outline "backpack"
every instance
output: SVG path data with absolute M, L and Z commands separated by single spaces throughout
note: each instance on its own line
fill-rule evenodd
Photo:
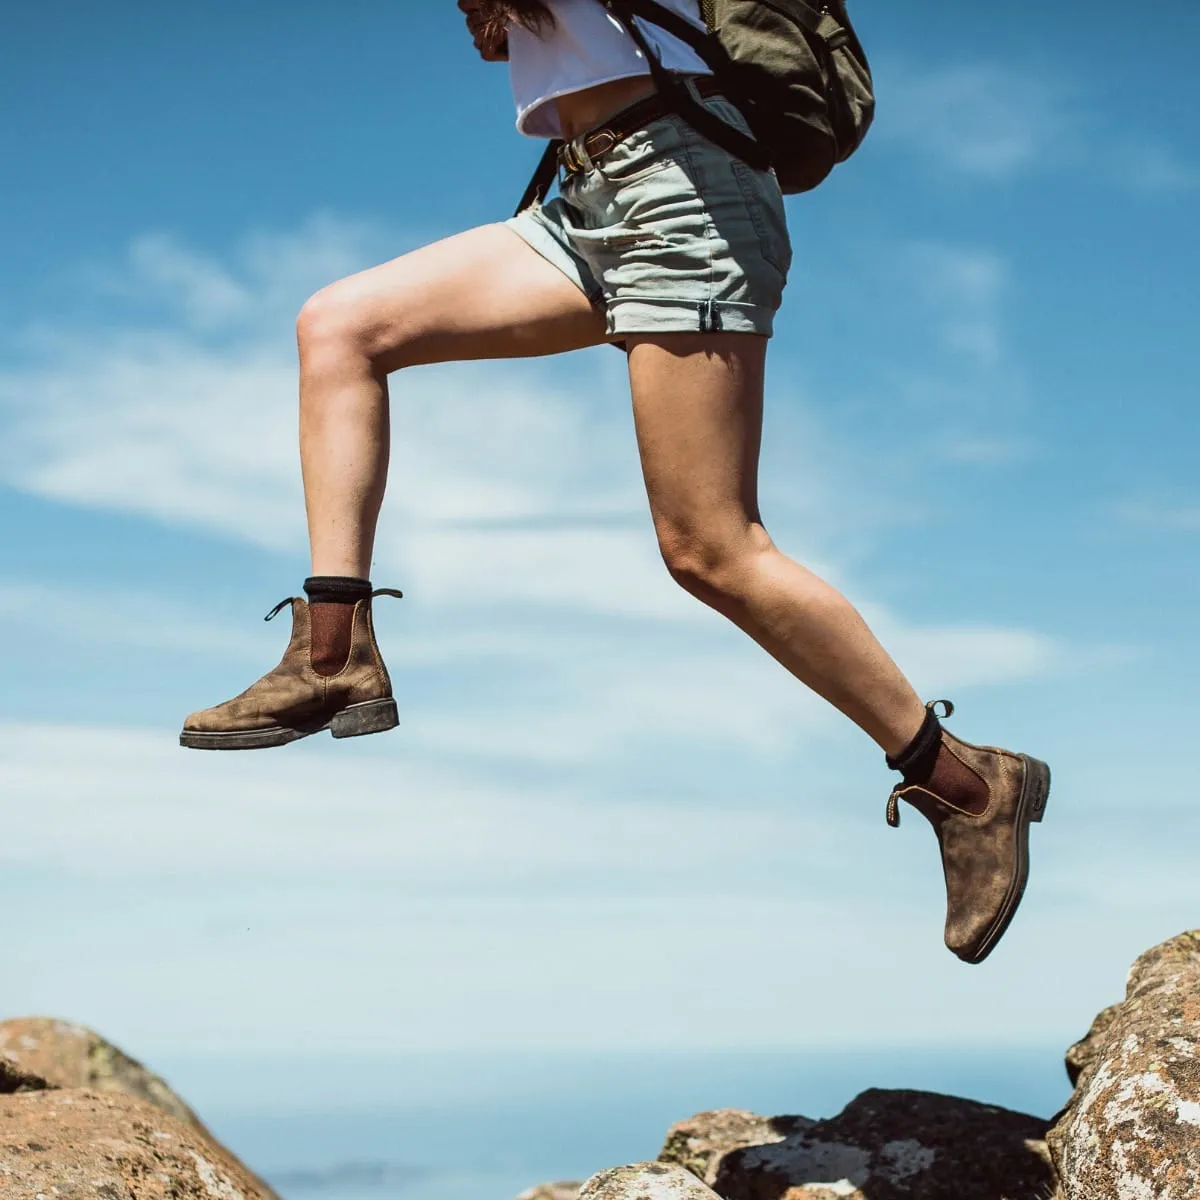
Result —
M 757 169 L 773 168 L 785 194 L 812 190 L 861 145 L 874 116 L 875 100 L 869 63 L 841 0 L 699 0 L 707 31 L 654 0 L 598 0 L 623 25 L 644 55 L 659 92 L 669 100 L 671 108 L 711 141 Z M 677 76 L 665 69 L 644 38 L 634 17 L 653 23 L 692 47 L 709 66 L 729 100 L 741 111 L 755 136 L 750 139 L 699 104 Z M 559 142 L 551 142 L 518 211 L 545 197 L 556 172 Z

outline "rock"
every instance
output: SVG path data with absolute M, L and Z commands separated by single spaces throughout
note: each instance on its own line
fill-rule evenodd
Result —
M 1045 1140 L 1046 1121 L 970 1101 L 919 1092 L 872 1090 L 858 1097 L 839 1116 L 820 1122 L 794 1117 L 766 1119 L 726 1112 L 702 1115 L 673 1129 L 663 1153 L 671 1162 L 691 1162 L 702 1170 L 701 1178 L 726 1200 L 1044 1200 L 1054 1186 Z M 746 1142 L 757 1131 L 758 1141 Z
M 188 1200 L 193 1196 L 211 1200 L 280 1200 L 276 1193 L 242 1164 L 212 1136 L 191 1108 L 159 1077 L 88 1028 L 47 1018 L 0 1021 L 0 1191 L 6 1197 L 75 1197 L 105 1200 Z M 109 1191 L 86 1181 L 104 1179 Z
M 79 1025 L 49 1019 L 27 1018 L 0 1022 L 0 1058 L 58 1088 L 85 1088 L 102 1093 L 118 1093 L 140 1099 L 209 1135 L 198 1116 L 162 1079 L 91 1030 Z
M 115 1093 L 102 1094 L 80 1089 L 50 1089 L 0 1097 L 0 1189 L 6 1200 L 168 1200 L 276 1200 L 231 1154 L 192 1127 L 136 1099 Z
M 516 1200 L 577 1200 L 583 1185 L 577 1182 L 558 1182 L 538 1186 L 521 1194 Z
M 679 1164 L 710 1186 L 715 1182 L 725 1156 L 737 1149 L 778 1143 L 813 1126 L 815 1122 L 799 1117 L 767 1118 L 741 1110 L 718 1110 L 704 1113 L 675 1125 L 669 1131 L 658 1161 Z
M 578 1200 L 718 1200 L 716 1194 L 691 1173 L 680 1166 L 655 1162 L 631 1165 L 601 1172 L 586 1182 Z
M 1063 1200 L 1193 1200 L 1200 1192 L 1200 930 L 1176 937 L 1141 956 L 1130 970 L 1124 1003 L 1100 1016 L 1090 1035 L 1071 1052 L 1080 1068 L 1075 1094 L 1048 1140 L 1061 1180 Z
M 1103 1044 L 1103 1039 L 1110 1029 L 1121 1009 L 1121 1005 L 1114 1005 L 1104 1010 L 1097 1016 L 1086 1036 L 1068 1049 L 1065 1059 L 1066 1070 L 1071 1084 L 1076 1085 L 1083 1072 L 1095 1059 Z

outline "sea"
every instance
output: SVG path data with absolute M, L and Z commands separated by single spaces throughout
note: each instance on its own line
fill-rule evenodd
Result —
M 699 1053 L 527 1053 L 194 1057 L 156 1063 L 223 1142 L 289 1200 L 511 1200 L 538 1182 L 584 1179 L 602 1168 L 654 1159 L 671 1123 L 713 1108 L 741 1108 L 769 1115 L 831 1116 L 868 1087 L 913 1088 L 944 1092 L 1047 1117 L 1062 1107 L 1070 1094 L 1060 1048 L 911 1048 Z

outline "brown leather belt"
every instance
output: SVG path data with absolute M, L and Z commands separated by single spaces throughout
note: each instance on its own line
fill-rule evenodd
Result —
M 602 157 L 630 135 L 672 112 L 669 102 L 660 94 L 654 94 L 618 112 L 603 125 L 564 143 L 558 153 L 559 163 L 569 176 L 585 169 L 586 164 L 579 156 L 575 146 L 580 145 L 592 161 Z M 692 81 L 701 98 L 708 98 L 723 93 L 714 76 L 702 76 Z

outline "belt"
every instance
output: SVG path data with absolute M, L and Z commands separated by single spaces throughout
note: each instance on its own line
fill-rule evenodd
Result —
M 660 94 L 654 94 L 618 112 L 603 125 L 563 143 L 558 152 L 559 162 L 569 176 L 582 171 L 586 164 L 579 154 L 581 148 L 593 162 L 609 152 L 630 135 L 673 112 L 669 101 Z M 708 98 L 722 93 L 722 88 L 713 76 L 702 76 L 694 80 L 694 85 L 701 98 Z

